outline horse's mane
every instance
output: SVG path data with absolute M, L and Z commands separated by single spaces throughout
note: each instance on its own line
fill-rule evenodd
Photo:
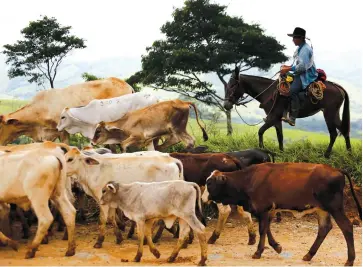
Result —
M 271 82 L 275 80 L 272 80 L 272 79 L 260 76 L 250 75 L 244 74 L 240 74 L 240 78 L 241 76 L 244 77 L 242 76 L 247 77 L 248 77 L 256 79 L 264 80 L 268 81 L 272 81 Z

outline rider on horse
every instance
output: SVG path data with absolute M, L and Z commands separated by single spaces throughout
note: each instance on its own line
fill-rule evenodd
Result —
M 298 96 L 300 91 L 306 90 L 309 85 L 317 79 L 318 75 L 315 65 L 313 57 L 313 51 L 311 47 L 306 43 L 305 38 L 306 31 L 302 28 L 296 27 L 292 34 L 288 34 L 288 36 L 293 37 L 294 44 L 298 47 L 294 54 L 294 59 L 295 65 L 289 66 L 283 65 L 280 71 L 281 75 L 283 75 L 290 71 L 294 73 L 294 79 L 290 87 L 291 109 L 290 114 L 285 112 L 282 118 L 283 121 L 288 122 L 291 126 L 295 126 L 295 119 L 297 118 L 300 106 L 299 98 Z

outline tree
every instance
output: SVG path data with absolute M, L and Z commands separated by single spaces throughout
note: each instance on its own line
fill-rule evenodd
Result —
M 18 41 L 12 45 L 10 44 L 4 45 L 5 50 L 1 52 L 7 56 L 6 64 L 12 65 L 8 73 L 9 79 L 21 76 L 30 77 L 29 82 L 41 85 L 47 79 L 50 83 L 51 88 L 54 88 L 54 82 L 58 68 L 63 60 L 69 52 L 75 49 L 82 49 L 86 47 L 84 40 L 73 35 L 70 35 L 71 26 L 61 26 L 55 18 L 45 16 L 41 19 L 36 21 L 30 21 L 28 26 L 21 30 L 24 39 Z
M 236 66 L 241 66 L 241 70 L 245 71 L 255 67 L 261 70 L 267 70 L 274 64 L 288 60 L 282 51 L 286 48 L 274 38 L 266 35 L 261 27 L 257 24 L 246 24 L 241 17 L 229 16 L 226 12 L 226 6 L 211 3 L 207 0 L 187 0 L 182 8 L 175 9 L 172 15 L 173 20 L 164 24 L 161 28 L 161 32 L 165 35 L 165 39 L 155 41 L 152 46 L 146 48 L 147 54 L 142 56 L 142 70 L 134 75 L 140 83 L 158 89 L 175 92 L 196 99 L 209 105 L 214 105 L 226 114 L 228 134 L 232 134 L 231 115 L 230 111 L 224 110 L 223 101 L 225 97 L 227 83 L 224 77 L 232 72 Z M 211 83 L 201 78 L 201 74 L 216 75 L 224 89 L 224 96 L 219 95 Z
M 95 75 L 85 72 L 82 74 L 82 78 L 87 82 L 88 81 L 100 80 L 103 79 L 103 78 L 95 76 Z

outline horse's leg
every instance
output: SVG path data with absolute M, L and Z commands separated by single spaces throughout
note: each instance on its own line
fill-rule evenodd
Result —
M 324 110 L 323 114 L 327 125 L 330 136 L 330 142 L 326 151 L 323 155 L 327 158 L 329 158 L 334 144 L 337 136 L 337 133 L 335 121 L 335 113 L 334 113 L 330 110 Z
M 262 126 L 261 127 L 258 132 L 259 140 L 259 146 L 260 148 L 264 148 L 263 139 L 263 135 L 265 131 L 274 125 L 275 125 L 276 121 L 276 119 L 274 118 L 268 117 L 266 120 L 265 124 Z
M 275 126 L 277 137 L 279 145 L 279 149 L 282 151 L 284 150 L 283 145 L 283 136 L 282 125 L 282 121 L 277 121 L 279 122 L 276 122 L 274 126 Z
M 336 113 L 335 121 L 336 127 L 339 131 L 344 136 L 346 144 L 346 147 L 348 151 L 351 151 L 351 145 L 350 140 L 349 133 L 343 133 L 342 128 L 342 122 L 339 115 L 339 112 Z

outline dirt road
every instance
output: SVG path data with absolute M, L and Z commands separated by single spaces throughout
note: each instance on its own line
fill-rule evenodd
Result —
M 257 244 L 252 246 L 247 245 L 248 238 L 247 233 L 247 228 L 235 217 L 229 219 L 225 230 L 215 245 L 208 245 L 208 258 L 207 265 L 211 266 L 222 265 L 289 265 L 339 265 L 343 266 L 347 258 L 347 250 L 344 238 L 340 230 L 333 220 L 333 228 L 327 237 L 316 255 L 310 263 L 302 261 L 302 257 L 306 254 L 313 243 L 317 234 L 317 219 L 310 217 L 299 220 L 284 216 L 282 223 L 272 223 L 272 231 L 276 239 L 283 247 L 282 253 L 278 254 L 266 243 L 267 248 L 264 252 L 261 259 L 255 260 L 251 258 L 256 249 Z M 166 261 L 177 241 L 172 238 L 171 234 L 165 231 L 161 240 L 157 247 L 161 254 L 160 259 L 156 259 L 149 251 L 147 246 L 144 247 L 144 255 L 140 263 L 123 263 L 120 259 L 127 259 L 131 261 L 135 255 L 137 247 L 136 236 L 132 239 L 124 241 L 121 245 L 115 245 L 111 227 L 110 226 L 102 249 L 96 249 L 92 248 L 97 235 L 97 226 L 95 222 L 87 225 L 77 225 L 77 246 L 76 255 L 72 257 L 64 257 L 67 243 L 61 240 L 63 233 L 55 232 L 48 245 L 41 245 L 35 259 L 25 260 L 26 240 L 20 240 L 21 244 L 19 251 L 15 252 L 9 248 L 0 247 L 0 265 L 123 265 L 170 265 Z M 174 265 L 197 265 L 200 255 L 200 250 L 197 237 L 193 244 L 181 251 Z M 356 255 L 355 266 L 362 266 L 362 226 L 354 226 L 354 232 Z M 213 220 L 208 222 L 207 235 L 209 237 L 217 221 Z M 32 233 L 37 229 L 33 226 Z

